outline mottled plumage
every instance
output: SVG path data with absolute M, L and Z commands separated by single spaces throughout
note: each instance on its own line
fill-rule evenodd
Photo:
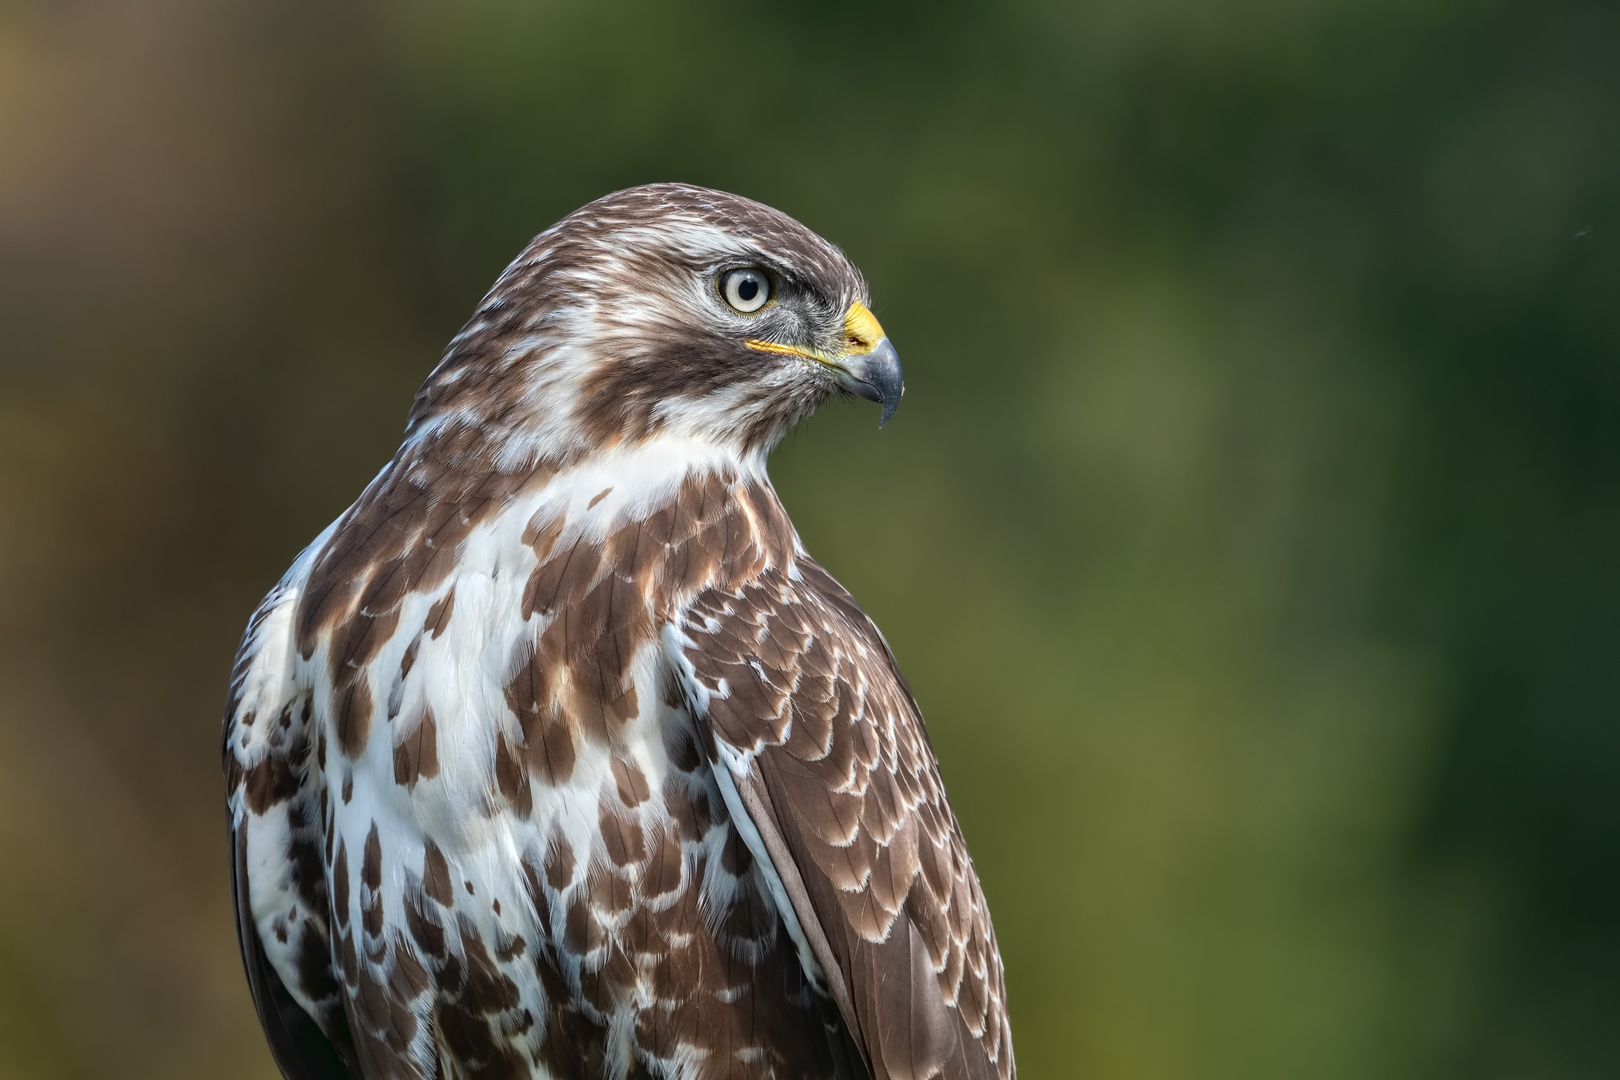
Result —
M 646 1077 L 914 1080 L 1015 1077 L 1000 959 L 986 908 L 914 701 L 882 636 L 846 591 L 807 555 L 765 475 L 765 455 L 792 425 L 840 389 L 896 404 L 899 364 L 866 306 L 866 285 L 838 250 L 781 213 L 737 197 L 676 184 L 611 194 L 543 232 L 502 276 L 416 397 L 402 448 L 351 508 L 303 553 L 253 616 L 236 662 L 223 739 L 238 927 L 254 997 L 280 1068 L 289 1078 Z M 722 282 L 741 267 L 770 279 L 770 303 L 751 313 L 728 301 Z

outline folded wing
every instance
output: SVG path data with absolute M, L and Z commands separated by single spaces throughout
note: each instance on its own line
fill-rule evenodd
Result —
M 302 556 L 254 614 L 237 655 L 223 730 L 223 767 L 227 784 L 232 888 L 240 944 L 253 998 L 276 1062 L 288 1080 L 357 1080 L 360 1076 L 332 965 L 327 924 L 328 907 L 320 835 L 321 795 L 313 759 L 319 752 L 310 718 L 309 697 L 293 684 L 293 615 L 310 561 L 326 540 L 326 533 Z
M 876 1080 L 926 1080 L 931 1077 L 1013 1080 L 1015 1072 L 1005 1005 L 1003 969 L 980 886 L 945 794 L 919 711 L 886 643 L 849 594 L 820 567 L 801 555 L 790 570 L 770 566 L 738 589 L 700 593 L 666 639 L 694 710 L 709 725 L 716 773 L 758 832 L 749 843 L 774 871 L 780 902 L 790 907 L 808 964 L 838 1007 Z

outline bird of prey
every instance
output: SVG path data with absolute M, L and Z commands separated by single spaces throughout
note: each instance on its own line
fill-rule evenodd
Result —
M 988 911 L 915 701 L 883 636 L 846 590 L 807 554 L 766 476 L 766 455 L 794 424 L 838 392 L 878 401 L 886 421 L 903 394 L 898 355 L 868 307 L 868 287 L 841 251 L 786 215 L 740 196 L 665 183 L 622 191 L 585 206 L 538 236 L 503 273 L 415 397 L 402 446 L 349 509 L 301 554 L 251 618 L 235 663 L 222 741 L 237 926 L 253 996 L 276 1061 L 289 1080 L 427 1080 L 431 1078 L 903 1080 L 1015 1078 L 1002 967 Z

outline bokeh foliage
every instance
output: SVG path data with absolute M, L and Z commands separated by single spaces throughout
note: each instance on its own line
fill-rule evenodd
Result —
M 411 393 L 482 291 L 529 236 L 590 197 L 637 182 L 679 178 L 749 194 L 791 212 L 851 251 L 908 366 L 906 406 L 880 435 L 871 408 L 832 406 L 780 449 L 772 470 L 808 544 L 877 616 L 917 688 L 998 919 L 1024 1076 L 1126 1078 L 1607 1077 L 1620 1071 L 1620 8 L 1608 0 L 1183 0 L 898 4 L 540 3 L 529 0 L 0 0 L 0 1079 L 272 1076 L 235 957 L 223 861 L 216 717 L 235 637 L 260 593 L 392 452 Z

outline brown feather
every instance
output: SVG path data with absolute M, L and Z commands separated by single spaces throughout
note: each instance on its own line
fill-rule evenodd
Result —
M 920 714 L 883 639 L 847 593 L 808 558 L 797 557 L 798 579 L 771 566 L 734 591 L 713 590 L 699 595 L 682 621 L 691 644 L 684 652 L 709 700 L 707 717 L 715 737 L 736 748 L 762 747 L 749 774 L 736 779 L 747 807 L 785 883 L 845 1018 L 878 1080 L 942 1077 L 1009 1080 L 1016 1076 L 1006 1018 L 1004 978 L 987 909 L 927 742 Z M 781 681 L 797 687 L 786 710 L 794 729 L 785 740 L 776 719 L 778 706 L 750 665 L 766 657 Z M 769 645 L 752 642 L 761 627 Z M 801 625 L 827 628 L 804 634 Z

